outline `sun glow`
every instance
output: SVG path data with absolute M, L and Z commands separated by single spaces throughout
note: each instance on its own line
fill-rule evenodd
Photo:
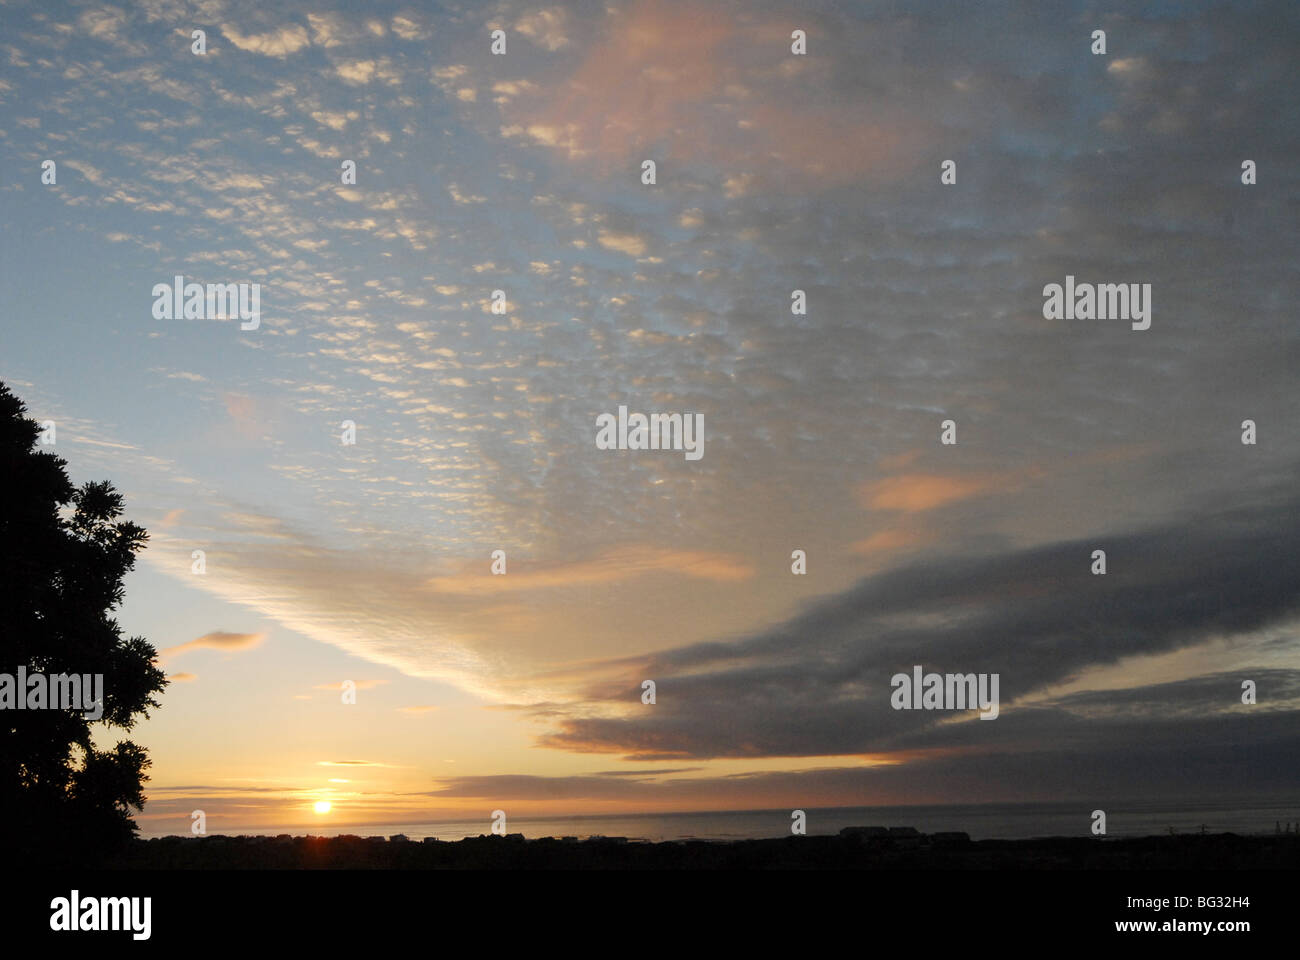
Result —
M 315 802 L 314 807 L 315 812 L 319 814 L 326 814 L 330 812 L 332 805 L 329 801 L 323 800 Z

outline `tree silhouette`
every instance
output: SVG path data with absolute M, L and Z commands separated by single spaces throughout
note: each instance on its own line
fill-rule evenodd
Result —
M 101 724 L 129 731 L 140 714 L 146 716 L 168 681 L 153 663 L 157 651 L 142 637 L 125 638 L 110 613 L 123 601 L 123 579 L 148 539 L 145 529 L 122 519 L 123 499 L 108 482 L 89 482 L 76 489 L 67 476 L 65 460 L 36 448 L 41 426 L 25 417 L 25 405 L 0 382 L 0 673 L 16 676 L 20 665 L 30 674 L 103 675 Z M 144 749 L 127 740 L 106 751 L 95 748 L 90 722 L 79 709 L 0 709 L 0 842 L 11 854 L 29 851 L 47 860 L 72 858 L 86 863 L 121 847 L 137 830 L 129 811 L 144 806 L 143 784 L 150 762 Z

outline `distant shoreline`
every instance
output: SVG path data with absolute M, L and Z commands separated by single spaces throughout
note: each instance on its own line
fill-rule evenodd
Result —
M 882 869 L 919 870 L 1041 870 L 1300 869 L 1300 835 L 1185 834 L 1137 838 L 1051 837 L 1028 840 L 972 840 L 961 832 L 923 834 L 908 828 L 847 828 L 838 835 L 794 836 L 773 839 L 637 841 L 621 837 L 566 838 L 483 835 L 454 841 L 378 837 L 242 836 L 170 837 L 133 841 L 127 850 L 103 865 L 111 869 L 138 870 L 282 869 L 297 870 L 569 869 L 648 870 Z
M 965 831 L 975 840 L 1022 840 L 1091 835 L 1089 811 L 1099 807 L 1109 812 L 1108 837 L 1129 838 L 1210 832 L 1253 836 L 1300 828 L 1300 796 L 1288 795 L 1245 802 L 1238 798 L 1206 798 L 1192 803 L 1117 799 L 1045 802 L 1037 801 L 954 804 L 863 805 L 806 808 L 808 835 L 833 835 L 846 826 L 875 823 L 912 825 L 922 832 Z M 568 835 L 616 835 L 653 842 L 694 839 L 729 840 L 782 838 L 790 831 L 791 810 L 787 808 L 735 809 L 566 814 L 511 815 L 507 832 L 524 834 L 531 839 Z M 491 826 L 486 817 L 428 817 L 417 819 L 380 818 L 339 823 L 335 817 L 276 823 L 207 823 L 209 832 L 229 835 L 276 836 L 408 835 L 417 840 L 429 834 L 450 841 L 480 835 Z M 164 833 L 158 819 L 137 818 L 142 839 L 160 839 L 168 834 L 189 836 L 190 822 L 168 817 Z

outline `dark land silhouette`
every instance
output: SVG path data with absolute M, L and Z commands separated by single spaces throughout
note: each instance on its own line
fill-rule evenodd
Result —
M 473 837 L 453 842 L 375 837 L 247 836 L 169 837 L 134 841 L 125 852 L 104 865 L 113 869 L 164 870 L 301 869 L 314 870 L 774 870 L 1220 870 L 1295 869 L 1300 866 L 1300 835 L 1241 836 L 1232 834 L 1183 835 L 1125 839 L 1086 837 L 970 841 L 965 833 L 924 835 L 903 827 L 876 834 L 884 828 L 850 828 L 837 836 L 803 836 L 735 841 L 636 842 L 621 838 L 525 838 L 521 835 Z

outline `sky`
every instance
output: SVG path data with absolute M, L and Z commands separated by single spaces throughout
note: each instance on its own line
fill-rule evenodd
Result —
M 55 433 L 74 481 L 110 479 L 150 536 L 117 615 L 125 634 L 148 637 L 173 683 L 129 736 L 151 752 L 145 832 L 184 833 L 199 808 L 211 833 L 251 827 L 530 815 L 1034 800 L 1079 802 L 1082 818 L 1105 800 L 1300 796 L 1300 514 L 1296 227 L 1300 220 L 1300 103 L 1293 91 L 1300 8 L 1284 3 L 756 3 L 656 0 L 598 3 L 259 3 L 213 0 L 94 4 L 0 3 L 0 376 Z M 891 677 L 913 669 L 999 675 L 1000 715 L 893 709 Z M 157 318 L 152 288 L 180 274 L 189 282 L 259 284 L 260 320 Z M 1150 284 L 1151 322 L 1045 317 L 1044 286 L 1077 282 Z M 704 451 L 600 449 L 597 417 L 628 411 L 701 415 Z

